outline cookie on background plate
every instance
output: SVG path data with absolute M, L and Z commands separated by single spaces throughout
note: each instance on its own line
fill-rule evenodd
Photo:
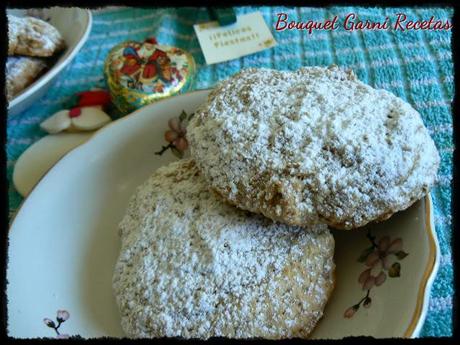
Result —
M 440 159 L 436 148 L 418 112 L 406 102 L 385 90 L 377 90 L 359 81 L 351 71 L 343 71 L 336 66 L 326 67 L 306 67 L 292 72 L 267 69 L 247 69 L 220 83 L 210 94 L 206 103 L 197 110 L 187 129 L 192 155 L 210 186 L 229 202 L 243 209 L 263 214 L 271 219 L 294 225 L 306 226 L 323 222 L 335 228 L 351 229 L 363 226 L 370 222 L 384 220 L 396 212 L 405 209 L 428 193 L 435 180 Z
M 12 15 L 7 15 L 8 23 L 8 55 L 22 55 L 38 57 L 49 57 L 64 47 L 65 43 L 61 35 L 57 29 L 50 24 L 40 19 L 32 17 L 19 17 Z
M 8 56 L 6 64 L 6 83 L 7 99 L 10 101 L 21 91 L 36 80 L 37 77 L 47 68 L 47 64 L 42 59 L 22 56 Z
M 334 286 L 334 238 L 324 224 L 310 230 L 275 223 L 265 217 L 247 212 L 224 203 L 211 191 L 192 160 L 181 160 L 159 169 L 140 187 L 131 199 L 125 216 L 120 225 L 121 249 L 113 277 L 113 287 L 121 315 L 122 326 L 128 337 L 158 337 L 207 338 L 217 336 L 236 338 L 274 338 L 307 337 L 323 314 L 323 310 Z

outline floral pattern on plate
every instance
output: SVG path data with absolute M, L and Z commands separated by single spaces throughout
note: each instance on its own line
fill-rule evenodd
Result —
M 408 254 L 403 249 L 403 242 L 401 238 L 397 238 L 391 239 L 391 237 L 386 235 L 382 237 L 377 241 L 375 236 L 368 231 L 366 235 L 372 245 L 362 251 L 357 261 L 365 264 L 366 268 L 358 277 L 358 281 L 364 291 L 367 291 L 365 296 L 357 303 L 345 310 L 344 315 L 345 318 L 351 318 L 359 309 L 361 305 L 366 308 L 371 307 L 372 300 L 370 296 L 370 292 L 372 288 L 380 286 L 386 281 L 387 277 L 394 278 L 400 277 L 401 269 L 401 265 L 399 261 L 404 259 Z
M 186 138 L 186 128 L 189 122 L 193 118 L 194 113 L 188 114 L 183 110 L 179 117 L 174 117 L 169 120 L 168 125 L 169 129 L 165 131 L 164 136 L 169 145 L 163 146 L 161 150 L 154 153 L 160 156 L 169 149 L 175 156 L 179 158 L 183 158 L 185 152 L 188 148 L 188 142 Z
M 57 310 L 56 322 L 48 318 L 44 318 L 43 320 L 44 324 L 50 328 L 54 329 L 54 330 L 56 334 L 56 338 L 61 339 L 66 339 L 71 337 L 68 334 L 60 333 L 59 329 L 64 322 L 69 319 L 70 315 L 69 311 L 63 310 Z

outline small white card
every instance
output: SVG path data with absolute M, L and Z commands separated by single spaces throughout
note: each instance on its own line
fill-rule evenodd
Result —
M 217 21 L 193 25 L 207 64 L 213 64 L 234 59 L 270 48 L 277 44 L 273 37 L 260 12 L 257 12 L 238 16 L 236 23 L 225 27 L 220 27 Z

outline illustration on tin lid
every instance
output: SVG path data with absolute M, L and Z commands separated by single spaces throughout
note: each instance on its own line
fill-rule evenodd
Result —
M 189 72 L 189 63 L 184 51 L 178 48 L 158 45 L 156 39 L 147 39 L 144 43 L 132 42 L 127 42 L 123 45 L 123 49 L 115 53 L 120 56 L 115 57 L 112 62 L 112 69 L 116 78 L 121 86 L 145 92 L 168 92 L 168 89 L 175 88 L 184 80 Z

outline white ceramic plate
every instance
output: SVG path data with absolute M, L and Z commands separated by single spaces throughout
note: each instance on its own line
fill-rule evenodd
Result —
M 155 155 L 164 143 L 163 135 L 169 118 L 177 116 L 184 110 L 190 113 L 203 101 L 209 91 L 198 91 L 162 101 L 144 108 L 103 128 L 86 143 L 64 156 L 38 184 L 23 204 L 10 229 L 9 261 L 7 273 L 8 321 L 8 334 L 14 337 L 32 337 L 55 336 L 55 331 L 44 324 L 43 318 L 55 319 L 56 310 L 67 310 L 71 317 L 60 326 L 58 332 L 85 337 L 123 336 L 111 285 L 112 272 L 119 250 L 117 225 L 122 218 L 129 198 L 136 187 L 140 184 L 158 167 L 178 159 L 169 150 L 161 156 Z M 324 315 L 313 335 L 316 338 L 339 338 L 351 335 L 368 335 L 378 337 L 413 337 L 418 334 L 425 318 L 430 288 L 438 267 L 439 253 L 437 241 L 432 222 L 431 199 L 427 197 L 381 224 L 371 226 L 367 229 L 353 232 L 334 231 L 336 242 L 337 283 Z M 364 298 L 366 294 L 357 278 L 368 267 L 357 259 L 364 250 L 372 246 L 366 231 L 373 235 L 377 243 L 387 235 L 391 242 L 399 238 L 403 241 L 398 253 L 400 257 L 392 270 L 393 275 L 397 275 L 399 265 L 400 276 L 391 278 L 387 275 L 384 283 L 369 290 L 370 304 L 364 307 L 364 299 L 351 318 L 345 318 L 344 313 Z M 380 254 L 396 261 L 396 253 L 387 250 Z
M 48 9 L 35 10 L 40 17 L 46 20 L 55 27 L 61 34 L 66 43 L 67 47 L 53 66 L 43 75 L 13 98 L 9 103 L 8 114 L 13 115 L 20 113 L 29 107 L 46 93 L 59 74 L 70 63 L 87 39 L 92 25 L 92 18 L 91 13 L 88 9 L 53 7 Z M 25 16 L 28 10 L 10 9 L 7 13 L 19 16 Z

